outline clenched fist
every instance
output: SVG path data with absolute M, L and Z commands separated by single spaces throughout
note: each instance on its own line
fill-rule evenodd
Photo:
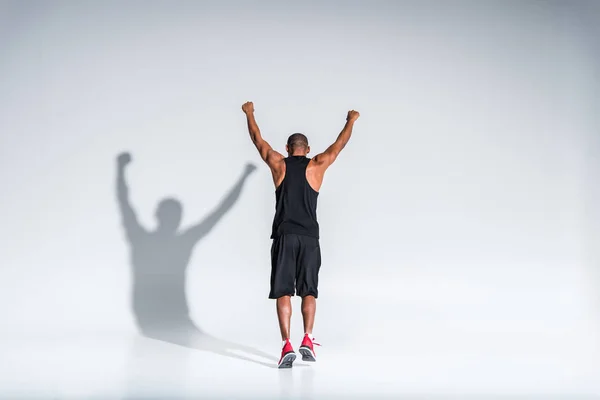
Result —
M 257 169 L 256 165 L 255 165 L 251 163 L 247 163 L 245 167 L 245 175 L 249 175 Z
M 254 107 L 253 102 L 247 102 L 242 105 L 242 109 L 245 114 L 253 113 L 254 111 Z
M 117 158 L 118 165 L 121 167 L 124 167 L 131 162 L 132 158 L 130 153 L 126 152 L 122 152 L 124 153 L 119 154 Z
M 359 112 L 354 110 L 350 110 L 347 115 L 347 121 L 354 121 L 358 119 L 360 115 L 360 113 Z

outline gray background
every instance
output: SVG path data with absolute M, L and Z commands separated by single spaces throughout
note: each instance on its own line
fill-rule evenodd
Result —
M 326 176 L 319 202 L 323 258 L 316 336 L 333 349 L 365 348 L 364 364 L 386 369 L 372 357 L 415 354 L 397 369 L 413 376 L 404 383 L 413 390 L 519 390 L 596 391 L 600 327 L 600 190 L 599 70 L 600 60 L 598 2 L 511 1 L 281 2 L 1 1 L 0 6 L 0 182 L 0 335 L 12 338 L 135 334 L 130 304 L 132 278 L 128 244 L 122 228 L 115 190 L 116 156 L 126 150 L 134 157 L 127 174 L 131 200 L 141 222 L 152 229 L 157 202 L 169 195 L 184 204 L 183 227 L 197 223 L 215 209 L 251 161 L 259 167 L 248 178 L 237 201 L 198 244 L 188 264 L 186 287 L 193 320 L 219 335 L 250 343 L 264 341 L 277 356 L 279 341 L 272 301 L 268 300 L 270 226 L 275 205 L 271 177 L 249 139 L 240 105 L 252 99 L 263 135 L 281 153 L 288 135 L 299 130 L 308 135 L 314 154 L 325 149 L 339 133 L 349 108 L 361 111 L 352 140 Z M 436 382 L 415 372 L 438 364 L 442 356 L 463 360 Z M 293 330 L 301 337 L 300 318 L 295 313 Z M 5 375 L 4 388 L 18 385 Z

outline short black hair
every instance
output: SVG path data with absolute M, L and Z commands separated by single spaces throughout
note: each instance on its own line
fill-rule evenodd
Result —
M 306 136 L 304 134 L 300 133 L 295 133 L 291 135 L 290 135 L 287 141 L 287 144 L 289 148 L 289 151 L 292 152 L 296 149 L 299 148 L 303 148 L 308 149 L 308 140 Z

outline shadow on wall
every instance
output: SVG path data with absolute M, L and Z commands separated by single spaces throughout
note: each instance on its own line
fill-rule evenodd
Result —
M 204 238 L 237 201 L 247 178 L 257 168 L 252 164 L 247 164 L 242 174 L 233 187 L 216 208 L 199 223 L 183 231 L 179 230 L 183 211 L 182 204 L 177 200 L 172 198 L 164 199 L 159 203 L 155 214 L 158 224 L 154 231 L 149 231 L 140 224 L 128 196 L 129 192 L 125 177 L 126 167 L 131 163 L 131 154 L 122 152 L 117 158 L 117 195 L 124 228 L 130 247 L 130 258 L 132 270 L 132 308 L 136 324 L 141 334 L 146 337 L 194 349 L 207 351 L 276 368 L 276 364 L 262 362 L 233 352 L 237 350 L 250 355 L 262 357 L 277 362 L 277 358 L 271 356 L 254 348 L 216 338 L 203 331 L 190 319 L 186 293 L 186 271 L 195 245 Z

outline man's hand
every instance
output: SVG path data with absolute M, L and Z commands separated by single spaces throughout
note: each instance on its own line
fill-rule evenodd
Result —
M 350 110 L 347 115 L 347 121 L 354 121 L 358 119 L 360 115 L 360 113 L 359 112 L 354 110 Z
M 242 109 L 243 111 L 246 115 L 250 114 L 254 112 L 254 107 L 253 102 L 247 102 L 242 105 Z
M 127 152 L 125 152 L 118 155 L 117 160 L 119 167 L 123 168 L 124 167 L 130 163 L 132 159 L 131 154 Z

